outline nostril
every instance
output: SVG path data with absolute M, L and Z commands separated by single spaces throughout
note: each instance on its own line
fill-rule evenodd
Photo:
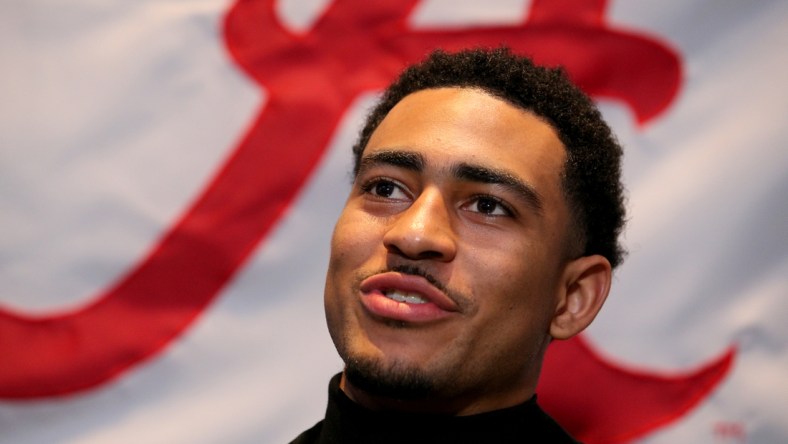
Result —
M 442 257 L 443 256 L 440 252 L 432 250 L 427 250 L 429 251 L 424 251 L 419 253 L 417 257 L 419 259 L 437 259 Z
M 407 256 L 400 248 L 393 244 L 387 244 L 386 247 L 389 253 L 398 255 L 403 256 Z
M 389 253 L 400 256 L 410 259 L 438 259 L 444 256 L 439 251 L 431 250 L 426 250 L 415 252 L 408 252 L 402 249 L 394 244 L 387 244 L 386 247 Z

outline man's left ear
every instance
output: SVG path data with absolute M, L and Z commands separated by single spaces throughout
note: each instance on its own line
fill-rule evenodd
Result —
M 550 328 L 550 334 L 555 339 L 567 339 L 581 332 L 593 321 L 606 299 L 610 288 L 612 276 L 612 268 L 609 262 L 605 257 L 599 255 L 583 256 L 569 262 L 564 269 L 555 312 Z

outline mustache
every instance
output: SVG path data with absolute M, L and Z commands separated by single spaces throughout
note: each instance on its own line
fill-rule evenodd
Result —
M 413 265 L 400 265 L 392 267 L 387 271 L 397 272 L 408 275 L 413 275 L 422 277 L 435 287 L 445 294 L 450 294 L 448 288 L 432 275 L 420 268 Z

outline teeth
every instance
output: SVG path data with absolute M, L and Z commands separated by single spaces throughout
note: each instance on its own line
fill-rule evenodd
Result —
M 405 293 L 397 291 L 388 291 L 383 294 L 387 297 L 398 302 L 402 302 L 414 304 L 423 304 L 429 302 L 418 294 L 410 293 Z

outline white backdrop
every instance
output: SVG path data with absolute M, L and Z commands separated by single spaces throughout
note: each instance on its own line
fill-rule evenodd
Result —
M 631 255 L 618 272 L 610 299 L 586 337 L 607 357 L 623 365 L 670 374 L 697 367 L 735 344 L 737 353 L 733 369 L 712 396 L 678 420 L 640 440 L 644 443 L 788 443 L 788 203 L 788 87 L 788 2 L 777 1 L 693 0 L 683 1 L 610 1 L 607 21 L 668 41 L 682 54 L 684 77 L 681 91 L 666 113 L 640 128 L 628 108 L 610 100 L 600 103 L 626 149 L 625 175 L 629 191 L 630 222 L 625 236 Z M 41 315 L 79 310 L 141 257 L 193 199 L 266 102 L 266 94 L 240 72 L 227 55 L 221 36 L 221 19 L 231 2 L 212 0 L 179 1 L 13 0 L 0 3 L 0 306 L 18 312 Z M 369 93 L 349 110 L 335 133 L 327 155 L 294 204 L 228 287 L 189 329 L 161 353 L 100 387 L 67 396 L 21 401 L 0 399 L 0 443 L 146 443 L 286 442 L 323 416 L 328 378 L 342 368 L 325 329 L 322 310 L 322 287 L 331 229 L 348 189 L 351 146 L 360 120 L 375 94 Z M 517 23 L 529 8 L 528 0 L 467 1 L 423 0 L 409 19 L 415 27 Z M 289 28 L 304 32 L 327 4 L 325 0 L 278 2 L 280 18 Z

